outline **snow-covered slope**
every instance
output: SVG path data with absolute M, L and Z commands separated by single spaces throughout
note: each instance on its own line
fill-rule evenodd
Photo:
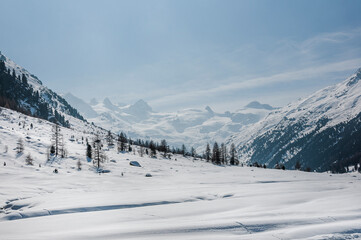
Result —
M 310 96 L 292 103 L 280 109 L 274 111 L 261 121 L 255 124 L 250 128 L 242 128 L 239 133 L 233 135 L 228 142 L 234 142 L 239 146 L 241 160 L 263 163 L 273 166 L 278 162 L 283 162 L 289 167 L 293 167 L 296 161 L 300 161 L 305 166 L 310 166 L 318 170 L 325 170 L 329 169 L 330 165 L 336 161 L 350 157 L 358 151 L 361 147 L 358 137 L 361 131 L 360 121 L 361 103 L 361 68 L 350 77 L 341 83 L 320 90 Z M 346 151 L 346 144 L 350 149 Z
M 94 172 L 85 157 L 85 138 L 92 139 L 93 126 L 78 120 L 74 121 L 74 129 L 61 128 L 69 157 L 46 164 L 46 149 L 50 143 L 51 123 L 6 109 L 1 108 L 0 119 L 0 155 L 1 159 L 0 172 L 0 239 L 7 239 L 157 239 L 265 239 L 269 240 L 286 239 L 356 239 L 361 237 L 361 211 L 359 205 L 361 194 L 361 175 L 357 173 L 334 175 L 327 173 L 313 173 L 233 166 L 218 166 L 199 160 L 195 160 L 176 155 L 170 159 L 141 157 L 136 153 L 117 153 L 116 149 L 104 149 L 108 158 L 104 168 L 111 172 L 100 175 Z M 16 154 L 14 149 L 18 138 L 24 139 L 24 154 Z M 25 165 L 25 156 L 30 153 L 34 160 L 34 166 Z M 129 166 L 129 161 L 138 161 L 142 167 Z M 82 171 L 77 170 L 78 159 L 82 164 Z M 58 174 L 53 173 L 54 168 L 58 168 Z M 153 177 L 144 177 L 149 172 Z
M 82 109 L 82 115 L 86 118 L 93 118 L 98 116 L 98 114 L 85 102 L 82 99 L 78 98 L 70 93 L 68 93 L 63 96 L 67 101 L 67 102 L 71 103 L 72 106 L 77 109 Z
M 208 106 L 204 109 L 186 109 L 175 112 L 159 113 L 154 111 L 145 101 L 141 100 L 132 105 L 118 106 L 114 104 L 107 98 L 104 101 L 99 103 L 94 100 L 90 104 L 85 107 L 79 107 L 78 110 L 86 116 L 89 116 L 88 120 L 98 125 L 116 132 L 122 131 L 132 138 L 150 138 L 158 141 L 165 139 L 172 145 L 178 147 L 184 144 L 188 147 L 194 146 L 199 152 L 204 150 L 207 142 L 211 143 L 215 141 L 222 142 L 232 134 L 237 132 L 243 127 L 248 126 L 258 121 L 268 114 L 273 108 L 266 104 L 261 104 L 257 102 L 252 102 L 249 105 L 234 112 L 216 113 Z M 97 117 L 90 117 L 87 113 L 91 107 L 98 115 Z M 65 95 L 65 97 L 71 104 L 76 105 L 77 103 Z
M 5 64 L 5 69 L 0 69 L 0 96 L 2 100 L 1 106 L 7 106 L 10 108 L 25 112 L 34 116 L 40 117 L 45 119 L 57 121 L 64 125 L 70 116 L 83 120 L 83 118 L 76 109 L 69 105 L 69 104 L 65 99 L 43 85 L 41 81 L 34 75 L 29 72 L 4 55 L 0 51 L 0 62 Z

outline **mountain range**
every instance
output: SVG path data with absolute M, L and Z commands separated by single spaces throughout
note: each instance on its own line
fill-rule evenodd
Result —
M 271 167 L 281 164 L 289 168 L 295 168 L 297 162 L 304 168 L 309 168 L 319 171 L 330 170 L 340 172 L 344 171 L 346 167 L 361 161 L 361 69 L 357 70 L 353 75 L 337 84 L 322 89 L 307 97 L 291 103 L 284 107 L 277 108 L 255 101 L 233 112 L 217 113 L 208 106 L 203 109 L 185 109 L 177 111 L 164 113 L 154 111 L 144 100 L 140 100 L 133 104 L 114 104 L 108 97 L 101 101 L 93 99 L 88 103 L 69 93 L 62 96 L 45 87 L 38 78 L 5 56 L 0 53 L 0 106 L 8 108 L 50 121 L 59 123 L 67 127 L 71 127 L 83 125 L 93 129 L 93 132 L 103 128 L 117 133 L 123 132 L 132 138 L 152 139 L 158 141 L 165 138 L 171 146 L 179 147 L 184 144 L 188 147 L 195 147 L 200 155 L 204 151 L 206 143 L 224 142 L 228 145 L 233 143 L 237 146 L 239 160 L 244 163 L 255 163 L 264 164 Z M 96 130 L 94 126 L 101 126 Z
M 267 104 L 262 104 L 256 101 L 250 103 L 246 106 L 234 112 L 216 113 L 208 106 L 203 109 L 185 109 L 174 112 L 170 112 L 162 113 L 153 111 L 151 107 L 143 100 L 138 100 L 136 103 L 128 105 L 118 105 L 114 104 L 106 97 L 101 103 L 93 99 L 91 103 L 87 103 L 81 99 L 76 97 L 69 92 L 63 96 L 71 105 L 76 107 L 88 120 L 98 125 L 116 132 L 122 131 L 132 138 L 153 139 L 158 141 L 165 139 L 172 145 L 178 147 L 184 144 L 188 147 L 195 147 L 200 154 L 204 149 L 207 143 L 212 143 L 215 141 L 222 142 L 230 136 L 238 132 L 242 128 L 258 122 L 271 111 L 276 109 Z

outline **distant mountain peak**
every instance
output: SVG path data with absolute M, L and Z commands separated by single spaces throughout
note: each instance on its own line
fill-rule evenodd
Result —
M 90 101 L 90 105 L 93 106 L 98 104 L 99 103 L 97 99 L 96 98 L 92 98 Z
M 105 97 L 107 98 L 104 98 L 103 103 L 107 105 L 113 105 L 109 98 Z
M 210 113 L 214 113 L 214 112 L 211 108 L 210 106 L 206 106 L 205 109 L 207 111 Z
M 152 108 L 149 106 L 147 102 L 146 102 L 142 99 L 138 100 L 137 102 L 130 106 L 130 109 L 136 110 L 134 109 L 141 110 L 147 112 L 152 112 Z
M 78 110 L 81 114 L 87 118 L 92 118 L 98 116 L 98 114 L 93 110 L 91 106 L 81 99 L 72 94 L 73 93 L 68 92 L 63 96 L 66 100 L 67 101 Z
M 104 97 L 103 103 L 104 107 L 105 107 L 111 110 L 117 111 L 119 110 L 118 107 L 113 104 L 107 96 L 105 99 Z
M 261 109 L 271 110 L 275 109 L 275 108 L 268 104 L 261 104 L 261 103 L 257 101 L 253 101 L 251 102 L 244 107 L 248 108 Z

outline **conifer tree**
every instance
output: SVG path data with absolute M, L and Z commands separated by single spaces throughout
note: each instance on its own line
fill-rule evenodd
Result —
M 167 143 L 165 139 L 164 138 L 161 142 L 159 149 L 159 151 L 163 152 L 163 157 L 166 157 L 168 151 L 168 147 Z
M 215 164 L 219 165 L 221 164 L 220 159 L 220 151 L 218 145 L 218 144 L 216 141 L 213 146 L 212 161 Z
M 182 147 L 181 152 L 183 156 L 186 156 L 186 148 L 184 144 L 182 144 Z
M 195 160 L 196 152 L 196 151 L 194 147 L 191 147 L 191 155 Z
M 230 165 L 236 165 L 236 151 L 234 143 L 232 143 L 230 149 Z
M 86 156 L 87 158 L 92 159 L 92 148 L 90 144 L 88 143 L 87 142 Z
M 205 154 L 205 158 L 207 161 L 208 163 L 211 157 L 211 152 L 209 143 L 207 143 Z

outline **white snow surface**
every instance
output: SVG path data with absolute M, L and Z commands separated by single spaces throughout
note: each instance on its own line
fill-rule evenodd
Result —
M 91 165 L 85 158 L 86 147 L 82 137 L 92 139 L 91 126 L 78 121 L 74 129 L 61 128 L 68 152 L 68 157 L 46 164 L 46 147 L 50 145 L 51 124 L 45 121 L 23 115 L 13 111 L 1 108 L 0 121 L 0 160 L 0 239 L 180 239 L 349 239 L 361 238 L 361 175 L 357 173 L 340 174 L 312 173 L 234 166 L 216 166 L 206 162 L 183 157 L 176 155 L 170 159 L 141 157 L 132 153 L 117 153 L 115 149 L 105 151 L 108 159 L 103 168 L 111 172 L 100 175 L 94 172 Z M 25 141 L 25 152 L 21 155 L 17 155 L 14 150 L 19 137 Z M 29 152 L 35 160 L 34 166 L 25 165 L 25 157 Z M 129 161 L 138 161 L 142 167 L 129 166 Z M 82 170 L 78 171 L 75 166 L 79 159 L 82 164 Z M 58 174 L 52 173 L 55 168 L 59 170 Z M 149 172 L 153 177 L 144 177 Z M 73 134 L 75 141 L 69 141 Z M 35 128 L 30 128 L 31 122 Z

